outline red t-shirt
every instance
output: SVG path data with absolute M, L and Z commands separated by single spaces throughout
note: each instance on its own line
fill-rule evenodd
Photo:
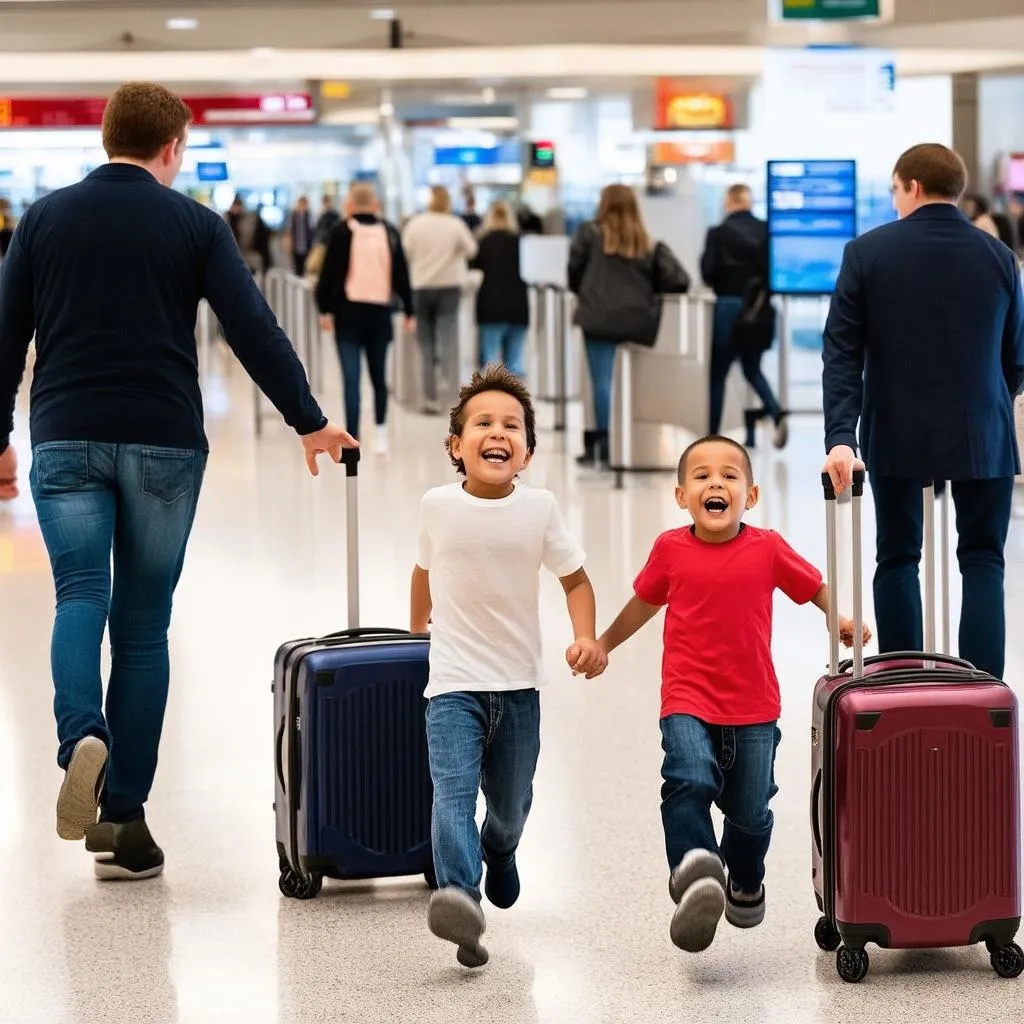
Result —
M 732 541 L 717 544 L 700 541 L 689 526 L 664 533 L 657 539 L 647 563 L 633 584 L 637 598 L 653 606 L 667 605 L 664 633 L 661 717 L 683 713 L 717 725 L 746 725 L 775 721 L 781 713 L 781 699 L 771 653 L 773 594 L 777 587 L 799 605 L 812 601 L 822 583 L 821 573 L 793 550 L 777 532 L 745 525 Z

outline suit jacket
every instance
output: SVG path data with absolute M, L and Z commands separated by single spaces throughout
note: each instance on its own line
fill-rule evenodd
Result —
M 826 451 L 841 443 L 857 448 L 856 427 L 860 418 L 860 448 L 870 473 L 917 479 L 962 480 L 1010 477 L 1020 470 L 1014 430 L 1013 399 L 1024 382 L 1024 297 L 1015 256 L 999 241 L 973 226 L 953 205 L 928 204 L 903 220 L 877 228 L 848 244 L 824 331 L 823 376 Z

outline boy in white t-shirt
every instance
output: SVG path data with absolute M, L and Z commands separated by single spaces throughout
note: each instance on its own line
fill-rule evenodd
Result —
M 479 890 L 483 862 L 488 866 L 485 892 L 492 905 L 507 909 L 517 901 L 520 888 L 515 856 L 532 800 L 532 784 L 539 751 L 539 688 L 543 683 L 538 575 L 542 565 L 561 578 L 576 639 L 565 654 L 573 671 L 591 678 L 604 670 L 608 661 L 596 641 L 594 590 L 583 568 L 584 553 L 567 531 L 552 493 L 517 483 L 517 475 L 529 464 L 537 443 L 532 399 L 522 381 L 503 366 L 488 366 L 463 387 L 450 417 L 449 457 L 465 480 L 432 489 L 423 497 L 418 559 L 412 577 L 411 628 L 416 633 L 432 628 L 426 729 L 434 791 L 432 831 L 434 865 L 439 887 L 430 900 L 428 924 L 432 933 L 457 945 L 459 962 L 466 967 L 482 967 L 489 955 L 479 941 L 486 927 Z M 488 813 L 479 832 L 475 820 L 478 790 L 483 790 Z

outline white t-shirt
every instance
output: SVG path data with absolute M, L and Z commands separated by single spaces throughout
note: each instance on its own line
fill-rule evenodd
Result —
M 539 605 L 539 573 L 542 565 L 561 579 L 583 567 L 585 553 L 568 532 L 552 492 L 517 484 L 511 496 L 493 501 L 472 497 L 459 482 L 429 490 L 422 500 L 418 566 L 428 571 L 432 608 L 429 684 L 424 694 L 429 698 L 442 693 L 466 691 L 507 691 L 540 687 L 544 682 Z
M 404 229 L 402 240 L 409 267 L 411 282 L 414 289 L 461 287 L 468 278 L 468 261 L 477 254 L 477 242 L 464 222 L 456 215 L 427 212 L 412 217 Z

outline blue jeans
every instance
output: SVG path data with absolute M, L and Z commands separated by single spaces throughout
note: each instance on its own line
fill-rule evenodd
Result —
M 591 380 L 596 430 L 606 432 L 610 429 L 611 409 L 611 401 L 616 355 L 618 346 L 616 342 L 588 338 L 585 342 L 585 348 Z
M 746 726 L 715 726 L 688 715 L 671 715 L 661 720 L 663 756 L 662 816 L 670 871 L 693 849 L 706 849 L 722 857 L 737 890 L 756 894 L 763 881 L 774 818 L 768 804 L 777 791 L 774 779 L 775 752 L 781 735 L 775 722 Z M 721 845 L 717 842 L 710 811 L 715 803 L 726 817 Z
M 34 448 L 30 484 L 55 581 L 56 613 L 51 646 L 51 667 L 55 691 L 54 706 L 59 744 L 58 764 L 65 769 L 77 742 L 91 734 L 108 745 L 109 760 L 102 806 L 105 820 L 127 821 L 142 817 L 155 772 L 169 682 L 168 630 L 174 590 L 180 575 L 207 459 L 203 451 L 75 441 L 43 443 Z M 104 630 L 109 626 L 111 669 L 104 710 L 100 659 Z
M 744 376 L 761 401 L 766 412 L 776 421 L 783 411 L 761 368 L 762 352 L 740 352 L 733 346 L 732 333 L 743 306 L 743 298 L 724 296 L 716 300 L 714 311 L 710 376 L 710 415 L 709 432 L 715 435 L 719 432 L 723 415 L 726 383 L 733 362 L 739 357 Z
M 386 377 L 386 363 L 388 346 L 392 338 L 392 330 L 389 322 L 378 329 L 372 326 L 358 327 L 348 326 L 336 320 L 336 340 L 342 372 L 346 425 L 346 430 L 355 437 L 359 437 L 361 405 L 362 355 L 364 351 L 374 392 L 375 404 L 375 423 L 379 426 L 385 424 L 388 404 L 388 391 Z
M 527 328 L 520 324 L 479 324 L 480 367 L 496 363 L 503 363 L 511 372 L 525 378 L 524 353 Z
M 434 787 L 432 841 L 435 872 L 439 887 L 456 886 L 479 900 L 483 859 L 491 866 L 508 864 L 515 855 L 532 802 L 533 780 L 540 748 L 540 699 L 536 689 L 507 692 L 463 692 L 434 696 L 428 703 L 426 718 L 430 768 Z M 482 789 L 487 809 L 482 829 L 478 831 L 475 818 L 478 793 Z
M 1008 533 L 1014 482 L 1011 477 L 951 483 L 951 493 L 956 512 L 957 554 L 962 577 L 962 606 L 959 633 L 959 654 L 980 669 L 1001 679 L 1005 660 L 1004 549 Z M 922 481 L 871 475 L 871 486 L 876 512 L 876 565 L 874 595 L 879 649 L 882 653 L 907 650 L 920 651 L 923 646 L 923 625 L 919 567 L 923 543 Z

